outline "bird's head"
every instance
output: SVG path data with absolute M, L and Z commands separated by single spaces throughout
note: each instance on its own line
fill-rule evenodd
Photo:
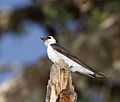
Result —
M 42 38 L 41 38 L 44 42 L 47 47 L 48 45 L 56 43 L 56 40 L 51 36 L 46 36 Z

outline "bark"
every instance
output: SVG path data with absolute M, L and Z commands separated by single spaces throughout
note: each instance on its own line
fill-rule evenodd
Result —
M 46 98 L 46 102 L 77 102 L 77 95 L 74 89 L 74 86 L 72 84 L 71 72 L 70 72 L 68 64 L 67 64 L 62 60 L 58 61 L 58 62 L 53 64 L 51 68 L 50 74 L 50 78 L 48 82 L 47 91 Z

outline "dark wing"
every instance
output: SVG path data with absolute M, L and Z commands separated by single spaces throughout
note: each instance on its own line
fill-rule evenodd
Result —
M 63 47 L 56 43 L 55 44 L 51 44 L 52 48 L 56 50 L 66 56 L 74 61 L 84 67 L 93 72 L 94 72 L 94 75 L 88 75 L 95 78 L 99 77 L 102 78 L 106 77 L 104 75 L 98 72 L 90 67 L 82 61 L 76 57 L 74 56 L 67 50 Z M 77 73 L 78 73 L 78 72 L 77 71 Z

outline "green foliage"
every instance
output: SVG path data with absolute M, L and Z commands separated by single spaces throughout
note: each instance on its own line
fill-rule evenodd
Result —
M 110 2 L 108 1 L 104 7 L 104 11 L 108 12 L 110 14 L 116 13 L 120 12 L 120 0 L 111 0 Z
M 108 18 L 108 13 L 103 11 L 98 10 L 100 9 L 96 9 L 92 11 L 86 18 L 86 25 L 87 29 L 90 29 L 88 30 L 93 29 L 96 27 L 103 21 Z
M 89 30 L 94 29 L 102 22 L 108 18 L 112 15 L 117 13 L 120 12 L 120 5 L 119 7 L 120 1 L 118 0 L 111 0 L 109 1 L 108 1 L 100 7 L 97 7 L 93 9 L 87 14 L 86 21 L 86 28 Z

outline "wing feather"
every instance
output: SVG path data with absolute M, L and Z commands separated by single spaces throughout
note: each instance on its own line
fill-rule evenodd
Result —
M 55 44 L 51 44 L 52 48 L 56 50 L 66 56 L 71 59 L 85 68 L 86 68 L 91 71 L 95 73 L 92 75 L 93 74 L 88 75 L 95 78 L 100 77 L 102 78 L 105 77 L 104 75 L 98 72 L 89 66 L 81 60 L 71 54 L 70 52 L 60 45 L 56 43 Z M 79 73 L 78 71 L 77 73 Z M 81 73 L 80 72 L 80 74 L 81 74 Z

